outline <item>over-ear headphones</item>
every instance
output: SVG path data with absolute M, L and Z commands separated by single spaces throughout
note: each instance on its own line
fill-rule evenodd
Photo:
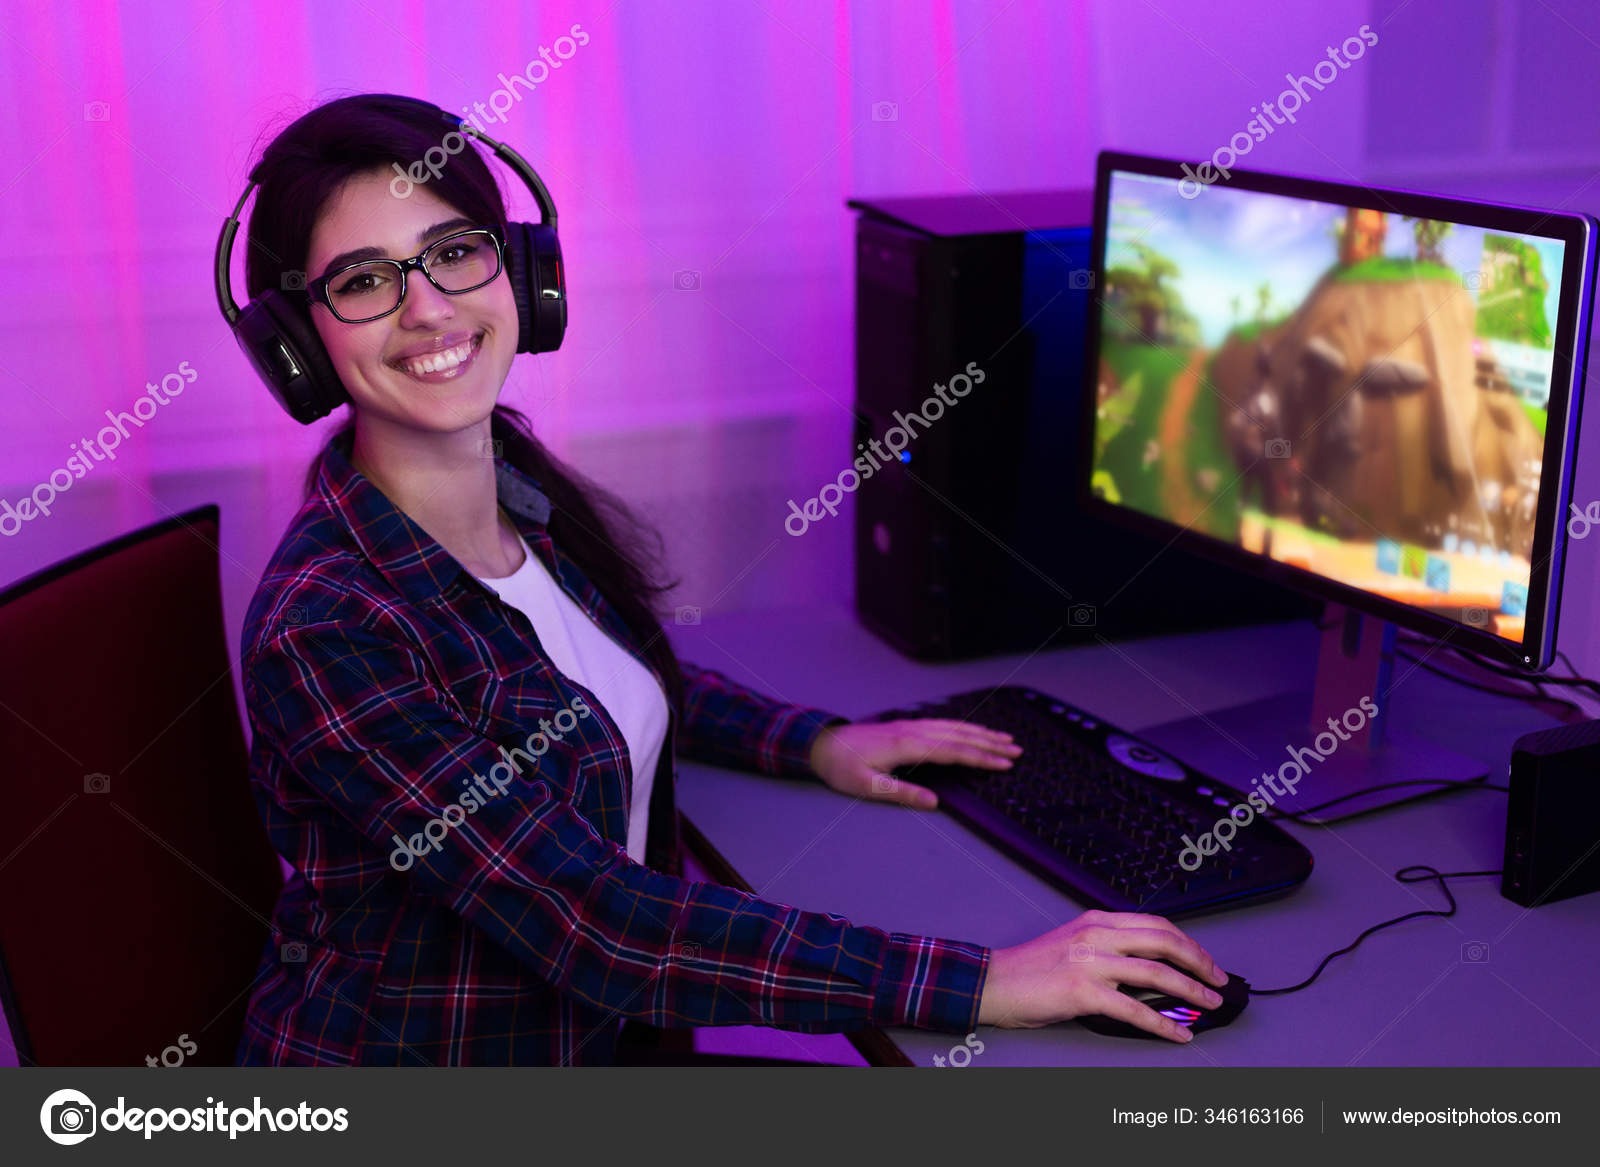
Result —
M 223 227 L 214 258 L 217 302 L 240 347 L 280 404 L 298 423 L 311 424 L 350 399 L 310 318 L 309 299 L 300 288 L 268 289 L 240 309 L 231 296 L 230 266 L 232 246 L 242 207 L 258 184 L 256 172 Z M 505 226 L 505 273 L 510 282 L 518 314 L 518 352 L 539 353 L 558 349 L 567 324 L 567 299 L 557 229 L 557 212 L 548 191 L 534 169 L 513 149 L 495 140 L 460 118 L 418 99 L 406 99 L 434 112 L 463 139 L 470 136 L 482 142 L 522 179 L 533 195 L 541 213 L 540 223 L 508 222 Z

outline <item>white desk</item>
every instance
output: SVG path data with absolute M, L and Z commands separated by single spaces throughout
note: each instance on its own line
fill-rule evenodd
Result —
M 1313 987 L 1289 996 L 1257 998 L 1231 1027 L 1203 1034 L 1188 1046 L 1098 1036 L 1073 1023 L 1030 1031 L 984 1029 L 976 1066 L 1101 1065 L 1420 1065 L 1600 1065 L 1600 1014 L 1589 999 L 1600 967 L 1600 898 L 1591 894 L 1525 911 L 1498 895 L 1498 877 L 1452 881 L 1461 910 L 1454 919 L 1421 919 L 1381 932 L 1332 964 Z M 828 610 L 706 618 L 701 626 L 673 629 L 681 655 L 781 698 L 856 716 L 959 691 L 1005 683 L 1028 684 L 1070 700 L 1131 731 L 1310 685 L 1316 634 L 1310 623 L 1232 630 L 933 666 L 908 661 L 861 628 L 848 611 Z M 837 912 L 859 924 L 1006 946 L 1075 917 L 1082 908 L 943 815 L 846 800 L 823 786 L 682 763 L 678 806 L 759 895 L 804 908 Z M 1261 988 L 1293 984 L 1369 925 L 1418 908 L 1446 906 L 1436 884 L 1401 885 L 1391 877 L 1404 866 L 1423 862 L 1442 871 L 1496 869 L 1501 862 L 1506 796 L 1490 791 L 1446 795 L 1329 829 L 1288 828 L 1314 851 L 1317 866 L 1308 883 L 1286 898 L 1181 922 L 1227 966 Z M 1490 764 L 1490 780 L 1502 784 L 1514 738 L 1554 722 L 1526 705 L 1472 692 L 1398 662 L 1391 709 L 1407 728 Z M 925 1066 L 960 1038 L 900 1028 L 887 1033 L 913 1062 Z

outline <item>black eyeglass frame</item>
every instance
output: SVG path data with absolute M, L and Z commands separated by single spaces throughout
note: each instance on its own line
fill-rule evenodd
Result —
M 321 303 L 341 322 L 349 324 L 367 323 L 380 319 L 398 310 L 403 304 L 408 290 L 407 275 L 411 270 L 420 270 L 429 283 L 443 294 L 458 295 L 474 291 L 486 286 L 500 276 L 505 269 L 505 238 L 503 229 L 496 225 L 459 231 L 435 241 L 417 255 L 402 260 L 388 259 L 371 259 L 349 264 L 307 283 L 305 292 L 311 303 Z M 327 290 L 332 281 L 358 268 L 366 268 L 376 264 L 386 264 L 399 270 L 400 293 L 395 306 L 377 315 L 353 320 L 342 316 L 332 303 Z M 472 235 L 487 235 L 494 243 L 497 260 L 496 269 L 488 278 L 468 288 L 452 290 L 442 287 L 429 270 L 426 258 L 438 248 Z

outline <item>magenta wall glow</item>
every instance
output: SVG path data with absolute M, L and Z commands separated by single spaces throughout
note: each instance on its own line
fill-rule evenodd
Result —
M 17 500 L 66 464 L 76 445 L 186 363 L 196 376 L 37 518 L 0 540 L 0 584 L 126 530 L 202 501 L 221 503 L 231 638 L 259 571 L 299 501 L 299 474 L 332 421 L 301 429 L 281 413 L 252 375 L 216 312 L 207 273 L 217 232 L 264 137 L 314 102 L 349 92 L 386 89 L 493 114 L 483 124 L 521 150 L 545 177 L 559 206 L 572 311 L 562 351 L 518 360 L 504 390 L 560 452 L 631 500 L 660 525 L 682 584 L 675 599 L 708 611 L 849 600 L 849 523 L 826 524 L 799 541 L 784 535 L 785 499 L 810 497 L 845 464 L 852 388 L 852 197 L 1084 186 L 1102 145 L 1205 159 L 1286 84 L 1368 24 L 1378 43 L 1248 159 L 1257 167 L 1578 208 L 1599 203 L 1600 123 L 1581 118 L 1552 138 L 1550 93 L 1568 108 L 1594 108 L 1600 77 L 1591 66 L 1600 17 L 1576 0 L 1527 7 L 1490 0 L 1196 0 L 1158 5 L 1099 0 L 662 0 L 375 4 L 101 0 L 76 6 L 10 6 L 0 29 L 0 85 L 4 85 L 0 236 L 13 276 L 0 287 L 0 497 Z M 1596 633 L 1587 587 L 1569 585 L 1562 644 L 1582 664 Z M 1591 578 L 1589 542 L 1573 547 L 1570 579 Z M 1598 476 L 1582 470 L 1575 498 L 1600 498 Z M 506 97 L 500 78 L 526 69 L 534 81 Z M 516 215 L 531 213 L 520 186 L 503 174 Z

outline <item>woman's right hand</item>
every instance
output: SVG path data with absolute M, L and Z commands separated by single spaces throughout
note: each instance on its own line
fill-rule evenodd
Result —
M 1216 1008 L 1222 999 L 1203 983 L 1159 962 L 1167 959 L 1217 987 L 1227 983 L 1227 976 L 1204 948 L 1167 920 L 1153 915 L 1088 911 L 1067 924 L 1017 946 L 993 950 L 980 1002 L 978 1023 L 1007 1028 L 1036 1028 L 1084 1015 L 1103 1014 L 1180 1043 L 1192 1040 L 1193 1032 L 1119 990 L 1120 985 L 1148 988 L 1179 997 L 1202 1009 Z

